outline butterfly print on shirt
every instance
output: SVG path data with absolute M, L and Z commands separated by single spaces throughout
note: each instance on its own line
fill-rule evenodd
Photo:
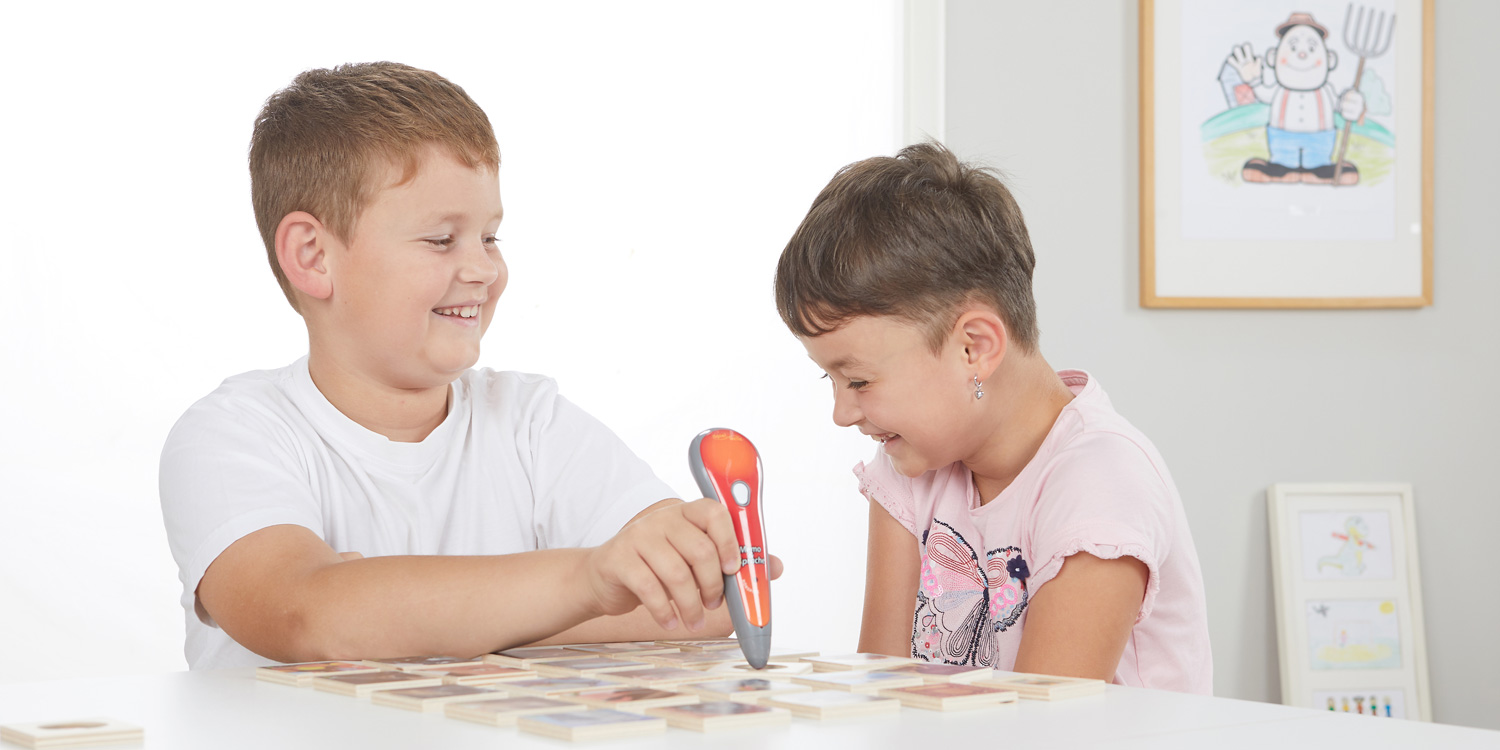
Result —
M 913 657 L 939 663 L 991 666 L 995 659 L 997 634 L 1006 631 L 1019 620 L 1027 604 L 1026 580 L 1029 571 L 1018 547 L 1009 546 L 987 551 L 982 565 L 972 546 L 949 524 L 936 519 L 922 537 L 920 584 L 914 614 L 911 644 Z

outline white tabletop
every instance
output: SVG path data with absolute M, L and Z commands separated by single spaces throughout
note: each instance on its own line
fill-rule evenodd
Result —
M 719 731 L 708 736 L 670 727 L 664 735 L 587 744 L 623 748 L 685 748 L 712 745 L 716 748 L 802 748 L 825 750 L 848 747 L 961 747 L 1072 748 L 1194 748 L 1276 750 L 1287 747 L 1430 748 L 1500 748 L 1500 732 L 1287 707 L 1271 704 L 1109 686 L 1105 694 L 1056 702 L 1024 701 L 995 708 L 945 713 L 904 708 L 895 714 L 828 721 L 794 718 L 789 726 Z M 146 748 L 289 748 L 401 750 L 424 747 L 467 748 L 559 747 L 568 743 L 501 728 L 376 705 L 365 699 L 258 681 L 250 668 L 0 685 L 0 724 L 105 716 L 143 726 Z

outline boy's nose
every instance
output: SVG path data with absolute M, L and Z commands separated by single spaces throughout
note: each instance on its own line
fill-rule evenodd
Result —
M 862 419 L 862 414 L 857 404 L 852 391 L 835 386 L 833 417 L 835 424 L 841 427 L 848 427 L 859 423 Z
M 460 270 L 460 280 L 466 282 L 473 282 L 487 286 L 495 281 L 501 273 L 501 266 L 498 257 L 491 257 L 481 242 L 464 254 L 463 264 Z

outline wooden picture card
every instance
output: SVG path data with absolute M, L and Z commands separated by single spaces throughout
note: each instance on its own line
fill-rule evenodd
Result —
M 497 726 L 513 726 L 521 716 L 543 713 L 569 712 L 578 710 L 578 704 L 557 699 L 535 696 L 520 696 L 472 702 L 450 703 L 443 708 L 446 717 Z
M 879 670 L 914 663 L 914 659 L 906 657 L 898 657 L 881 654 L 864 653 L 823 656 L 805 657 L 801 659 L 814 665 L 814 670 L 819 672 L 861 670 Z
M 900 711 L 901 704 L 900 700 L 859 693 L 828 691 L 771 695 L 760 700 L 761 705 L 786 709 L 796 716 L 820 720 Z
M 376 672 L 381 670 L 359 662 L 343 661 L 320 661 L 315 662 L 288 664 L 256 668 L 255 674 L 257 679 L 275 683 L 307 687 L 315 677 L 337 674 L 354 674 Z
M 758 703 L 761 699 L 769 696 L 807 692 L 812 690 L 811 686 L 796 684 L 789 681 L 760 678 L 736 678 L 727 680 L 693 684 L 689 687 L 705 700 L 730 700 L 740 702 Z
M 668 724 L 661 718 L 610 709 L 592 709 L 583 711 L 535 714 L 520 717 L 517 723 L 522 731 L 572 741 L 640 736 L 664 732 Z
M 536 661 L 530 666 L 540 675 L 546 677 L 567 677 L 588 676 L 603 673 L 649 668 L 654 665 L 644 661 L 634 661 L 598 656 L 583 659 L 571 658 L 567 659 Z
M 721 639 L 706 639 L 662 640 L 656 641 L 657 645 L 675 648 L 685 652 L 695 652 L 738 649 L 739 645 L 736 638 L 723 638 Z
M 651 708 L 700 702 L 698 695 L 646 687 L 622 686 L 608 689 L 586 691 L 561 695 L 560 699 L 596 708 L 608 708 L 639 713 Z
M 544 678 L 507 681 L 502 688 L 510 695 L 531 695 L 545 697 L 552 697 L 567 693 L 618 687 L 618 683 L 590 677 L 571 677 L 569 678 Z
M 441 712 L 446 704 L 479 700 L 491 700 L 506 697 L 506 693 L 489 688 L 463 685 L 441 684 L 435 686 L 378 691 L 372 695 L 372 703 L 423 712 Z
M 550 660 L 595 658 L 594 654 L 561 647 L 526 647 L 507 650 L 483 656 L 485 663 L 522 668 L 531 668 L 536 662 Z
M 768 661 L 763 667 L 758 669 L 743 659 L 738 661 L 728 661 L 714 664 L 703 671 L 715 675 L 729 675 L 787 680 L 793 676 L 812 673 L 814 669 L 812 663 L 800 661 Z
M 880 671 L 847 671 L 839 672 L 817 673 L 793 677 L 791 682 L 826 690 L 839 690 L 851 692 L 873 693 L 885 689 L 921 686 L 925 681 L 919 676 Z
M 879 696 L 897 699 L 906 707 L 940 711 L 961 710 L 985 707 L 1015 702 L 1019 695 L 1012 690 L 957 683 L 923 685 L 914 687 L 886 689 L 879 692 Z
M 911 664 L 893 667 L 882 670 L 889 673 L 907 675 L 920 677 L 927 684 L 933 684 L 953 682 L 960 683 L 971 683 L 990 678 L 995 672 L 987 666 L 969 666 L 920 662 Z
M 994 671 L 991 675 L 974 684 L 1016 691 L 1022 698 L 1034 700 L 1061 700 L 1102 693 L 1105 689 L 1105 681 L 1097 679 L 1068 677 L 997 671 Z
M 469 657 L 435 656 L 417 656 L 386 659 L 368 659 L 363 661 L 364 665 L 387 670 L 412 671 L 427 671 L 431 668 L 442 668 L 479 665 L 484 663 L 483 656 Z
M 719 678 L 704 671 L 671 667 L 649 667 L 598 674 L 599 679 L 637 686 L 648 687 L 661 687 L 714 680 Z
M 141 727 L 112 719 L 92 717 L 87 718 L 12 724 L 0 726 L 0 740 L 30 748 L 75 747 L 132 742 L 136 743 L 144 741 L 144 731 Z
M 442 675 L 444 684 L 487 685 L 522 679 L 534 679 L 538 677 L 537 673 L 533 670 L 502 666 L 495 664 L 481 664 L 472 666 L 432 669 L 430 673 Z
M 627 642 L 584 644 L 568 645 L 563 648 L 596 655 L 620 656 L 671 653 L 680 651 L 678 647 L 661 645 L 653 641 L 635 641 Z
M 683 651 L 679 652 L 647 655 L 642 656 L 641 660 L 650 662 L 659 666 L 666 666 L 682 668 L 706 669 L 718 664 L 729 662 L 737 662 L 743 659 L 738 651 L 718 650 L 714 651 Z
M 700 703 L 649 709 L 647 715 L 661 718 L 674 727 L 699 731 L 711 731 L 723 729 L 735 729 L 752 726 L 783 724 L 790 723 L 791 714 L 787 710 L 732 701 L 710 701 Z
M 441 676 L 422 673 L 395 671 L 391 670 L 366 673 L 317 677 L 312 680 L 312 686 L 317 690 L 358 697 L 367 697 L 375 692 L 386 690 L 442 685 Z

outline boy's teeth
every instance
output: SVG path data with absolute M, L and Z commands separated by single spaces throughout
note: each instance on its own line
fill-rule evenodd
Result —
M 475 305 L 473 306 L 447 308 L 436 310 L 437 314 L 468 318 L 477 317 L 481 306 Z

